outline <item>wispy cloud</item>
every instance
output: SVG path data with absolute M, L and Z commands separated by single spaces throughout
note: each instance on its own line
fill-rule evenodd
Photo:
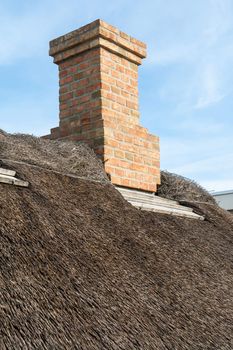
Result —
M 183 164 L 180 166 L 174 168 L 174 172 L 181 173 L 191 174 L 201 174 L 205 173 L 216 172 L 221 176 L 221 173 L 227 172 L 232 169 L 233 157 L 233 153 L 231 152 L 230 152 L 226 154 L 219 154 L 216 156 L 203 157 L 205 158 L 194 161 L 190 161 L 185 164 Z
M 124 6 L 124 0 L 119 0 L 116 2 L 110 2 L 106 0 L 91 0 L 88 3 L 84 0 L 63 0 L 59 1 L 55 0 L 42 0 L 32 3 L 22 0 L 18 10 L 13 9 L 17 6 L 17 1 L 13 1 L 14 5 L 7 1 L 0 2 L 0 64 L 11 64 L 22 58 L 36 56 L 46 55 L 48 50 L 48 42 L 55 37 L 75 29 L 80 26 L 92 21 L 98 18 L 107 17 L 115 18 L 115 13 L 119 12 L 120 8 Z
M 176 108 L 178 113 L 190 111 L 192 109 L 200 109 L 209 107 L 221 101 L 232 89 L 229 79 L 229 74 L 233 80 L 232 64 L 233 50 L 233 45 L 231 45 L 233 38 L 233 5 L 232 1 L 226 0 L 209 1 L 196 1 L 192 3 L 186 15 L 182 11 L 183 19 L 179 18 L 176 12 L 184 6 L 184 2 L 180 1 L 180 5 L 171 16 L 171 25 L 167 31 L 163 32 L 159 29 L 158 36 L 161 34 L 161 38 L 155 45 L 155 40 L 151 39 L 149 47 L 149 57 L 148 64 L 158 65 L 166 67 L 174 67 L 173 74 L 170 75 L 170 79 L 165 81 L 160 87 L 161 91 L 160 95 L 169 100 L 171 98 L 176 101 Z M 173 30 L 172 26 L 174 18 L 178 18 L 175 22 L 176 27 Z
M 193 107 L 199 109 L 207 107 L 210 105 L 217 103 L 223 99 L 224 98 L 224 94 L 220 91 L 221 89 L 221 79 L 219 75 L 215 65 L 210 63 L 208 64 L 207 64 L 203 71 L 202 76 L 200 79 L 200 83 L 199 96 L 196 105 Z
M 219 135 L 219 133 L 225 133 L 226 126 L 225 125 L 223 121 L 215 121 L 213 118 L 207 117 L 204 120 L 203 116 L 202 119 L 195 115 L 195 117 L 191 117 L 184 119 L 183 119 L 178 123 L 174 125 L 174 130 L 178 132 L 184 132 L 191 133 L 192 131 L 192 136 L 197 135 L 202 137 L 207 135 L 207 136 L 211 137 L 212 136 Z
M 24 10 L 20 12 L 20 8 L 16 11 L 10 6 L 10 2 L 0 3 L 0 64 L 11 64 L 22 58 L 43 56 L 47 55 L 49 40 L 53 39 L 56 34 L 58 35 L 63 34 L 63 30 L 69 31 L 80 25 L 84 24 L 82 14 L 85 13 L 85 17 L 88 22 L 88 17 L 92 17 L 90 13 L 94 12 L 96 1 L 94 1 L 92 6 L 90 6 L 83 0 L 78 1 L 72 0 L 67 1 L 43 0 L 30 4 L 30 1 L 26 6 L 24 1 L 22 0 L 22 6 L 24 3 Z M 71 26 L 75 21 L 76 23 L 74 27 Z M 79 11 L 81 7 L 82 12 Z
M 59 4 L 52 9 L 51 4 L 55 5 L 53 1 L 50 4 L 50 6 L 46 6 L 43 0 L 39 6 L 39 3 L 34 3 L 34 10 L 26 10 L 20 14 L 9 10 L 7 5 L 1 4 L 0 19 L 0 64 L 11 64 L 22 58 L 29 57 L 35 55 L 41 55 L 44 51 L 45 45 L 48 45 L 46 40 L 54 26 L 62 19 L 62 14 L 59 10 Z M 47 15 L 47 11 L 53 12 L 53 17 L 50 21 Z
M 216 133 L 214 136 L 206 135 L 198 136 L 198 140 L 192 137 L 188 137 L 188 133 L 179 140 L 175 137 L 162 138 L 161 145 L 162 168 L 195 180 L 204 186 L 209 190 L 227 190 L 229 187 L 229 183 L 233 184 L 233 154 L 231 146 L 232 144 L 231 137 L 225 137 L 221 134 Z M 218 184 L 215 189 L 214 184 Z
M 229 190 L 233 190 L 233 179 L 228 174 L 228 177 L 223 177 L 213 180 L 203 180 L 202 182 L 202 186 L 211 192 L 222 191 Z

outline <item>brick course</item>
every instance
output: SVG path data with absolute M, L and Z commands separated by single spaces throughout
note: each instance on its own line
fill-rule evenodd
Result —
M 54 61 L 59 67 L 59 102 L 60 120 L 59 127 L 51 129 L 51 134 L 46 137 L 53 139 L 65 139 L 86 142 L 93 148 L 98 156 L 103 160 L 106 172 L 111 175 L 111 181 L 117 185 L 135 188 L 152 192 L 156 191 L 156 186 L 160 183 L 159 146 L 159 138 L 148 133 L 147 129 L 139 125 L 138 84 L 138 67 L 141 63 L 142 58 L 146 57 L 146 45 L 102 21 L 98 20 L 50 42 L 50 55 L 54 57 Z

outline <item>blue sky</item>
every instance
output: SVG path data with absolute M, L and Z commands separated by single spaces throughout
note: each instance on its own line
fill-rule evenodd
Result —
M 140 79 L 139 83 L 140 99 L 141 123 L 161 138 L 161 168 L 194 179 L 209 190 L 222 190 L 233 189 L 233 139 L 232 135 L 233 123 L 233 0 L 119 0 L 112 2 L 105 0 L 42 0 L 38 1 L 24 0 L 0 0 L 0 128 L 10 132 L 20 132 L 38 135 L 47 134 L 50 128 L 58 125 L 58 84 L 57 67 L 48 55 L 48 41 L 99 18 L 118 27 L 127 33 L 147 43 L 148 47 L 148 55 L 140 69 Z

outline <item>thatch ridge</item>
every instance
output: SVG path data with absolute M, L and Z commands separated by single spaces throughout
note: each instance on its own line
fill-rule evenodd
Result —
M 66 174 L 71 174 L 83 177 L 92 180 L 97 180 L 105 182 L 109 181 L 100 160 L 95 155 L 93 150 L 85 144 L 68 141 L 49 140 L 25 134 L 9 134 L 0 129 L 0 155 L 0 159 L 9 159 L 13 161 L 20 161 L 28 164 L 40 166 L 40 167 L 60 172 Z
M 165 198 L 179 201 L 204 202 L 208 203 L 217 204 L 214 198 L 209 192 L 196 182 L 180 175 L 175 174 L 167 171 L 161 171 L 161 184 L 158 188 L 158 195 Z

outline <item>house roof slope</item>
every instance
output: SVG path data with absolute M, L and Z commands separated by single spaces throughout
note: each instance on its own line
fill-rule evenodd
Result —
M 0 216 L 0 282 L 1 288 L 0 301 L 1 349 L 173 349 L 232 349 L 233 343 L 233 293 L 232 288 L 233 276 L 232 265 L 233 225 L 232 216 L 215 205 L 208 203 L 190 203 L 196 211 L 205 215 L 205 222 L 160 214 L 140 211 L 130 205 L 109 182 L 96 182 L 64 175 L 31 165 L 5 161 L 5 165 L 15 170 L 20 178 L 29 181 L 30 187 L 25 189 L 1 184 Z

